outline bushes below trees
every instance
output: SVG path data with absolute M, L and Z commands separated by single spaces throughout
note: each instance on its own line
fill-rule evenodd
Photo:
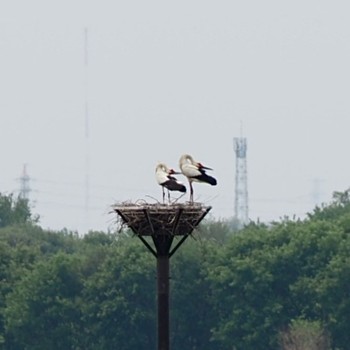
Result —
M 350 197 L 338 193 L 329 205 L 317 208 L 304 220 L 286 220 L 270 225 L 252 223 L 239 232 L 234 230 L 229 222 L 210 220 L 202 224 L 202 230 L 195 235 L 195 239 L 189 239 L 171 260 L 171 342 L 173 348 L 211 350 L 252 350 L 293 349 L 289 342 L 316 341 L 316 337 L 321 337 L 323 348 L 349 349 L 350 337 L 347 330 L 350 319 L 349 283 L 350 277 Z M 156 266 L 154 258 L 136 237 L 111 233 L 91 232 L 82 237 L 66 230 L 55 232 L 43 230 L 31 213 L 28 203 L 0 194 L 0 297 L 0 349 L 84 349 L 105 350 L 117 348 L 121 350 L 156 349 Z

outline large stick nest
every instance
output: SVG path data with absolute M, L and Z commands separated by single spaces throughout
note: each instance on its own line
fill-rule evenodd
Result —
M 200 203 L 180 204 L 152 204 L 144 203 L 140 204 L 134 203 L 123 203 L 112 206 L 113 211 L 118 214 L 118 222 L 123 226 L 127 226 L 137 235 L 143 236 L 174 235 L 189 235 L 195 229 L 211 208 L 210 206 L 205 206 Z

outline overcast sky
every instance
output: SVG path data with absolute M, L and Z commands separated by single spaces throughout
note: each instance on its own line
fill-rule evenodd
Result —
M 248 167 L 249 218 L 270 221 L 285 215 L 302 216 L 312 209 L 317 201 L 330 201 L 333 190 L 346 190 L 350 185 L 350 40 L 349 1 L 304 0 L 300 1 L 181 1 L 35 1 L 18 0 L 0 2 L 0 191 L 7 193 L 18 190 L 23 164 L 27 163 L 31 180 L 33 211 L 41 216 L 42 227 L 56 229 L 66 228 L 83 232 L 89 229 L 106 230 L 113 220 L 108 207 L 116 201 L 145 199 L 154 202 L 149 196 L 161 200 L 161 191 L 154 178 L 156 162 L 163 161 L 177 169 L 180 155 L 188 152 L 198 160 L 214 169 L 212 173 L 218 180 L 218 187 L 195 184 L 195 199 L 213 206 L 212 215 L 216 218 L 228 218 L 234 215 L 234 191 L 235 157 L 233 149 L 233 137 L 240 136 L 240 123 L 248 143 L 247 161 Z M 84 28 L 88 29 L 88 66 L 84 64 Z M 89 168 L 89 201 L 88 220 L 85 209 L 86 177 Z M 86 92 L 88 103 L 89 136 L 86 138 L 85 113 Z M 89 153 L 88 168 L 85 162 Z

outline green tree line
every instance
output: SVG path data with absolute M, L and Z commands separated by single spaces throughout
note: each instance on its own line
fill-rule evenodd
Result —
M 252 350 L 303 349 L 289 344 L 300 342 L 318 341 L 317 348 L 309 345 L 305 349 L 349 349 L 350 339 L 349 325 L 350 321 L 350 201 L 349 192 L 335 193 L 331 204 L 316 207 L 304 220 L 282 219 L 269 225 L 253 222 L 237 232 L 230 221 L 208 219 L 171 259 L 171 344 L 173 349 L 194 350 Z M 0 349 L 13 350 L 73 349 L 78 350 L 135 350 L 156 348 L 156 261 L 139 239 L 128 232 L 90 232 L 82 237 L 68 230 L 50 231 L 40 227 L 38 217 L 32 215 L 29 203 L 23 199 L 0 194 Z

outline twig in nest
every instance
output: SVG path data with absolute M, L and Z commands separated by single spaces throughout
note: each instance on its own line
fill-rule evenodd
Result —
M 179 197 L 172 201 L 173 204 L 174 202 L 174 204 L 178 202 L 178 200 L 182 198 L 185 194 L 186 193 L 184 193 L 179 196 Z
M 157 202 L 159 204 L 161 204 L 157 199 L 149 195 L 146 195 L 146 197 L 150 198 Z

